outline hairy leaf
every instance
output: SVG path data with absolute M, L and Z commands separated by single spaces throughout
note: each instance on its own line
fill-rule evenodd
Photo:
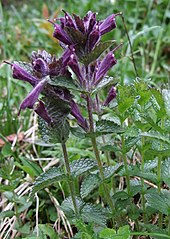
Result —
M 72 199 L 73 198 L 69 197 L 65 199 L 62 203 L 60 207 L 65 213 L 68 217 L 73 218 L 74 216 L 74 206 L 72 200 Z M 80 197 L 76 197 L 75 200 L 76 200 L 76 204 L 78 211 L 80 211 L 85 203 Z
M 111 177 L 120 170 L 123 166 L 123 164 L 121 163 L 119 163 L 114 166 L 112 166 L 104 167 L 104 171 L 103 169 L 104 173 L 105 179 L 107 179 Z
M 68 78 L 63 76 L 58 76 L 60 77 L 52 78 L 50 82 L 49 80 L 49 84 L 56 86 L 64 87 L 68 89 L 80 91 L 81 89 L 79 87 L 78 83 L 76 82 L 75 81 L 73 78 L 69 78 L 68 80 Z
M 170 186 L 170 158 L 166 159 L 162 164 L 162 168 L 161 171 L 162 169 L 161 176 L 162 174 L 162 179 L 168 186 L 169 188 Z
M 52 168 L 47 171 L 43 173 L 38 177 L 37 177 L 32 189 L 31 195 L 35 194 L 37 192 L 42 189 L 46 188 L 47 187 L 53 183 L 66 179 L 66 174 L 65 174 L 63 169 L 59 167 L 54 167 Z
M 74 177 L 76 177 L 90 170 L 91 169 L 95 168 L 97 165 L 96 161 L 95 161 L 91 159 L 81 159 L 79 160 L 74 160 L 73 163 L 72 161 L 70 165 L 71 173 Z
M 80 193 L 82 197 L 82 198 L 86 197 L 100 184 L 101 180 L 98 174 L 88 174 L 83 180 L 80 191 Z
M 96 126 L 96 130 L 95 134 L 98 135 L 103 134 L 118 133 L 122 133 L 124 132 L 123 127 L 122 129 L 119 125 L 112 121 L 108 120 L 99 120 L 101 121 L 97 121 Z
M 115 42 L 116 41 L 104 41 L 106 42 L 101 42 L 89 53 L 80 57 L 80 60 L 83 64 L 88 65 L 92 62 L 96 60 L 106 49 L 112 46 Z
M 91 223 L 97 224 L 103 226 L 107 225 L 106 224 L 106 219 L 107 219 L 106 215 L 106 211 L 99 205 L 94 205 L 90 203 L 88 203 L 84 205 L 81 211 L 81 215 L 84 221 L 85 222 L 89 222 L 87 223 L 93 222 Z
M 106 76 L 105 76 L 95 88 L 92 93 L 95 93 L 109 85 L 112 85 L 117 83 L 118 79 L 116 77 L 116 79 L 112 77 Z
M 150 190 L 149 190 L 147 194 L 146 193 L 145 197 L 147 201 L 148 206 L 152 207 L 153 208 L 157 211 L 161 212 L 166 215 L 170 215 L 170 192 L 167 190 L 163 190 L 162 189 L 161 194 L 157 194 L 159 193 L 154 189 Z

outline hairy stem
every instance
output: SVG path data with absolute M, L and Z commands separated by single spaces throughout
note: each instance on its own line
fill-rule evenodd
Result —
M 110 195 L 108 190 L 107 186 L 104 181 L 105 177 L 104 178 L 103 166 L 100 157 L 99 151 L 97 145 L 96 137 L 93 134 L 91 137 L 91 139 L 92 145 L 96 160 L 97 160 L 99 170 L 101 179 L 102 179 L 102 184 L 105 194 L 107 201 L 112 211 L 114 211 L 114 206 Z M 93 133 L 95 132 L 94 128 L 94 124 L 92 112 L 92 100 L 90 95 L 91 94 L 87 95 L 87 106 L 89 118 L 90 129 L 90 133 L 94 134 Z
M 124 136 L 123 134 L 121 138 L 122 140 L 122 147 L 123 161 L 125 169 L 126 176 L 126 180 L 127 188 L 128 195 L 130 195 L 130 179 L 128 169 L 128 165 L 126 157 L 125 145 L 125 141 Z
M 144 180 L 145 179 L 141 178 L 142 189 L 141 196 L 141 200 L 143 212 L 143 219 L 144 223 L 147 223 L 147 216 L 146 212 L 145 199 L 144 194 L 145 196 L 145 185 Z M 144 148 L 145 140 L 143 136 L 142 139 L 142 151 L 141 155 L 142 159 L 141 164 L 141 170 L 143 174 L 145 171 L 144 167 L 145 163 L 144 151 L 143 146 Z
M 69 187 L 72 200 L 74 208 L 74 210 L 77 217 L 79 213 L 78 214 L 78 209 L 76 203 L 75 195 L 74 190 L 74 186 L 71 174 L 69 162 L 68 157 L 66 145 L 65 143 L 60 144 L 62 145 L 62 147 L 64 159 L 65 166 L 68 178 L 68 183 Z

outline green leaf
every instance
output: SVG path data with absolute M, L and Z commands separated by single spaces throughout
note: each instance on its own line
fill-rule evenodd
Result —
M 98 135 L 105 134 L 118 133 L 116 134 L 120 133 L 123 133 L 124 131 L 124 129 L 119 126 L 119 125 L 112 121 L 108 120 L 99 120 L 101 121 L 97 121 L 96 124 L 96 130 L 95 134 Z
M 110 239 L 130 239 L 130 232 L 129 227 L 127 224 L 126 226 L 120 227 L 117 232 L 116 234 L 116 231 L 113 229 L 107 228 L 102 230 L 99 235 L 101 237 L 99 238 Z
M 104 167 L 104 171 L 103 169 L 105 179 L 107 179 L 111 177 L 120 170 L 123 166 L 123 164 L 122 163 L 118 163 L 114 166 L 112 166 Z
M 110 151 L 117 152 L 122 150 L 117 146 L 115 144 L 111 145 L 113 144 L 106 144 L 102 146 L 99 148 L 103 151 Z
M 106 219 L 107 219 L 106 215 L 106 211 L 99 205 L 94 205 L 90 203 L 86 203 L 88 204 L 85 204 L 81 210 L 81 215 L 84 221 L 85 222 L 97 224 L 103 226 L 107 225 L 106 224 Z
M 152 190 L 148 190 L 148 192 L 149 193 L 145 194 L 145 197 L 147 201 L 147 205 L 150 206 L 150 207 L 155 209 L 155 210 L 160 212 L 166 215 L 170 215 L 170 192 L 167 190 L 161 190 L 161 194 L 158 194 L 157 190 L 153 189 Z
M 79 160 L 74 160 L 74 161 L 70 163 L 70 167 L 71 173 L 74 177 L 76 177 L 90 170 L 91 169 L 95 168 L 97 165 L 96 161 L 95 161 L 91 159 L 81 159 Z
M 100 238 L 109 239 L 113 239 L 116 233 L 116 231 L 114 229 L 106 228 L 102 230 L 101 230 L 99 234 Z
M 109 85 L 112 85 L 117 83 L 118 81 L 117 77 L 116 79 L 112 77 L 106 76 L 105 76 L 95 88 L 92 92 L 93 93 L 95 93 Z
M 62 202 L 60 207 L 65 213 L 69 218 L 74 218 L 74 206 L 72 200 L 72 199 L 73 198 L 69 197 L 67 198 Z M 76 203 L 76 204 L 78 211 L 80 211 L 85 203 L 80 197 L 75 197 Z
M 140 136 L 146 137 L 159 140 L 166 143 L 170 144 L 170 140 L 168 139 L 169 138 L 157 132 L 150 133 L 146 132 L 142 133 L 141 132 Z
M 106 49 L 112 46 L 115 42 L 116 41 L 104 41 L 106 42 L 101 42 L 89 53 L 85 55 L 81 56 L 80 55 L 80 60 L 83 64 L 88 65 L 92 62 L 96 60 Z
M 166 89 L 163 89 L 162 92 L 163 97 L 165 105 L 165 108 L 168 116 L 170 117 L 170 90 Z
M 86 197 L 100 184 L 101 180 L 98 174 L 88 174 L 83 180 L 82 184 L 81 185 L 80 193 L 82 198 L 85 198 Z
M 8 211 L 4 211 L 0 213 L 0 219 L 2 219 L 6 217 L 9 217 L 10 218 L 15 215 L 15 212 L 11 210 L 6 210 Z
M 20 159 L 22 162 L 24 166 L 21 165 L 16 162 L 15 164 L 22 169 L 32 177 L 38 176 L 43 172 L 39 165 L 32 161 L 28 159 L 26 159 L 22 157 Z
M 162 180 L 168 185 L 169 188 L 170 186 L 170 158 L 166 159 L 164 162 L 163 160 L 161 171 Z
M 118 103 L 118 109 L 120 113 L 120 114 L 124 114 L 133 104 L 135 100 L 134 90 L 132 86 L 123 86 L 119 85 L 118 88 L 118 95 L 117 99 Z
M 51 80 L 49 82 L 50 85 L 64 87 L 68 89 L 79 91 L 81 91 L 81 89 L 77 82 L 72 78 L 67 79 L 69 78 L 62 76 L 61 76 L 57 76 L 59 77 L 51 78 Z
M 42 189 L 46 188 L 47 187 L 53 183 L 66 179 L 66 176 L 62 168 L 58 167 L 54 167 L 48 170 L 48 171 L 43 173 L 38 177 L 37 177 L 32 189 L 31 195 L 35 194 L 37 192 Z
M 54 227 L 53 229 L 50 225 L 46 224 L 39 224 L 38 226 L 39 228 L 43 233 L 44 234 L 48 236 L 50 237 L 48 238 L 57 239 L 59 238 L 57 234 L 54 229 Z

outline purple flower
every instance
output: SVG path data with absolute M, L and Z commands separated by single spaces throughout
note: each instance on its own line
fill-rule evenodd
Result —
M 12 66 L 13 74 L 12 73 L 13 78 L 21 80 L 28 82 L 33 86 L 35 86 L 39 80 L 38 78 L 33 76 L 30 74 L 24 69 L 17 64 L 8 62 L 7 61 L 3 61 L 6 63 Z
M 70 66 L 70 67 L 77 77 L 80 83 L 81 86 L 83 83 L 83 76 L 82 71 L 77 60 L 77 58 L 73 52 L 70 57 L 70 60 L 68 62 L 68 66 Z
M 115 87 L 111 87 L 111 89 L 110 89 L 107 97 L 103 104 L 105 106 L 107 106 L 116 96 L 116 88 Z
M 104 57 L 104 59 L 99 63 L 97 64 L 99 65 L 95 75 L 94 83 L 93 84 L 94 86 L 98 85 L 103 78 L 105 76 L 112 66 L 114 66 L 117 62 L 113 53 L 120 47 L 122 46 L 122 43 L 121 43 L 116 47 Z
M 77 103 L 76 105 L 75 101 L 72 100 L 71 105 L 71 115 L 73 115 L 77 121 L 77 122 L 86 132 L 88 129 L 88 125 L 86 119 L 85 120 L 81 113 L 79 109 Z
M 40 99 L 34 110 L 41 118 L 49 124 L 52 122 L 52 118 L 50 117 L 46 108 L 44 104 Z
M 55 19 L 60 21 L 60 25 L 49 20 L 53 25 L 54 27 L 54 31 L 53 36 L 63 43 L 70 46 L 74 46 L 77 53 L 81 56 L 88 53 L 92 50 L 93 50 L 96 45 L 100 39 L 101 35 L 105 34 L 105 33 L 109 32 L 116 27 L 115 17 L 120 14 L 113 14 L 102 21 L 97 21 L 96 17 L 96 13 L 89 11 L 85 17 L 81 19 L 80 17 L 74 14 L 73 13 L 73 17 L 68 14 L 68 13 L 64 11 L 65 15 L 64 17 L 57 19 Z
M 99 28 L 101 35 L 102 35 L 108 32 L 109 32 L 115 28 L 116 28 L 116 24 L 115 17 L 117 15 L 113 14 L 109 16 L 104 20 L 99 23 L 100 25 L 99 24 Z
M 28 108 L 33 108 L 34 105 L 39 96 L 39 95 L 42 91 L 44 87 L 47 82 L 47 81 L 46 77 L 45 79 L 41 80 L 33 89 L 24 100 L 21 104 L 20 107 L 19 114 L 20 112 L 20 111 L 25 109 Z
M 96 74 L 94 85 L 95 87 L 98 83 L 99 85 L 99 83 L 107 73 L 110 68 L 117 63 L 117 62 L 114 56 L 113 52 L 109 52 L 101 62 L 97 71 Z

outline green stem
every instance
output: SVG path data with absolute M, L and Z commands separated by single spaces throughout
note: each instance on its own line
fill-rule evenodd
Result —
M 126 176 L 126 180 L 127 188 L 128 195 L 130 195 L 130 179 L 128 169 L 128 165 L 126 157 L 125 142 L 124 135 L 121 136 L 122 142 L 122 147 L 123 161 L 125 169 Z
M 170 216 L 168 216 L 168 234 L 170 237 Z
M 65 166 L 68 178 L 68 183 L 69 187 L 72 200 L 76 216 L 78 216 L 79 213 L 78 210 L 76 203 L 76 201 L 74 191 L 74 186 L 72 178 L 71 173 L 69 162 L 68 157 L 66 145 L 65 143 L 60 144 L 62 145 L 62 147 L 64 158 Z
M 144 198 L 145 192 L 145 185 L 144 180 L 145 179 L 141 178 L 142 189 L 141 196 L 141 201 L 143 212 L 143 219 L 144 223 L 147 223 L 146 206 L 145 208 L 145 196 Z M 144 148 L 145 140 L 143 136 L 142 139 L 142 149 L 141 158 L 142 156 L 141 165 L 141 170 L 143 174 L 145 171 L 144 167 L 145 163 L 144 152 L 143 146 Z
M 92 133 L 91 139 L 92 145 L 96 160 L 97 160 L 99 170 L 101 179 L 102 179 L 102 184 L 105 194 L 107 201 L 108 202 L 110 207 L 112 211 L 113 213 L 114 211 L 114 206 L 109 192 L 107 186 L 104 181 L 105 179 L 103 170 L 103 166 L 100 157 L 99 150 L 98 150 L 96 138 L 93 133 L 95 132 L 94 128 L 94 124 L 92 112 L 92 100 L 90 94 L 88 94 L 87 97 L 87 106 L 89 118 L 90 129 L 90 133 Z
M 158 158 L 157 173 L 158 189 L 158 193 L 161 194 L 161 170 L 162 160 L 162 156 L 159 156 Z M 159 212 L 159 218 L 158 222 L 159 224 L 159 228 L 162 228 L 162 222 L 163 216 L 161 212 Z M 161 123 L 161 127 L 163 130 L 164 125 L 164 121 L 162 118 Z M 163 146 L 161 142 L 160 149 L 161 151 L 163 148 Z
M 132 46 L 129 34 L 128 35 L 128 31 L 124 18 L 123 13 L 121 13 L 121 16 L 124 28 L 127 36 L 130 48 L 132 61 L 134 68 L 136 76 L 136 77 L 140 76 L 138 74 L 136 65 L 134 57 L 133 52 Z

